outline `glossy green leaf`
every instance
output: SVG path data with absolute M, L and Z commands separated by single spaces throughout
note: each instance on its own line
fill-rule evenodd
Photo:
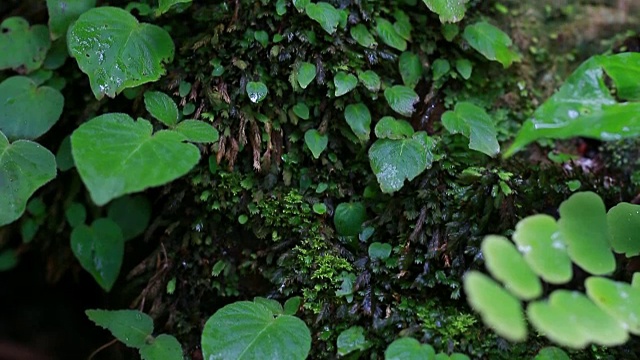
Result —
M 450 72 L 451 67 L 449 62 L 445 59 L 439 58 L 434 61 L 432 65 L 432 71 L 433 81 L 437 80 L 441 78 Z
M 92 198 L 97 205 L 103 205 L 113 199 L 125 194 L 141 191 L 147 188 L 162 185 L 184 175 L 197 164 L 200 158 L 200 153 L 197 147 L 183 142 L 186 138 L 178 132 L 167 130 L 162 130 L 152 134 L 153 128 L 149 121 L 142 119 L 135 121 L 125 114 L 114 113 L 99 116 L 88 121 L 76 129 L 71 138 L 73 155 L 78 171 Z
M 567 354 L 561 349 L 556 347 L 545 347 L 539 351 L 534 360 L 571 360 Z
M 557 223 L 553 217 L 546 215 L 540 214 L 527 217 L 519 222 L 512 237 L 527 262 L 534 271 L 545 281 L 552 284 L 560 284 L 567 283 L 573 276 L 571 260 L 568 255 L 565 243 L 562 238 Z
M 49 15 L 49 29 L 51 33 L 51 39 L 55 40 L 66 35 L 68 27 L 83 13 L 96 6 L 96 0 L 47 0 L 46 2 Z
M 368 251 L 369 259 L 374 260 L 378 259 L 381 260 L 386 260 L 390 255 L 392 250 L 392 246 L 390 244 L 386 243 L 375 242 L 369 245 Z
M 472 73 L 472 63 L 467 59 L 457 59 L 455 63 L 456 68 L 457 72 L 461 75 L 463 79 L 468 80 L 470 77 Z
M 454 40 L 455 38 L 459 33 L 459 27 L 457 24 L 451 23 L 445 23 L 447 24 L 442 24 L 441 31 L 442 34 L 445 39 L 446 40 L 450 42 Z
M 413 89 L 418 83 L 422 76 L 422 64 L 419 57 L 415 54 L 411 52 L 407 51 L 402 53 L 399 59 L 398 63 L 399 71 L 401 75 L 404 85 L 408 87 Z
M 25 210 L 28 200 L 36 190 L 56 177 L 56 166 L 53 154 L 37 143 L 25 140 L 20 140 L 10 143 L 0 130 L 0 200 L 0 226 L 13 222 L 21 216 Z
M 183 360 L 183 352 L 182 347 L 176 338 L 173 336 L 165 334 L 161 334 L 153 339 L 152 343 L 143 345 L 139 350 L 142 360 Z
M 338 234 L 344 236 L 356 236 L 361 232 L 363 223 L 367 219 L 365 206 L 360 202 L 350 202 L 348 203 L 341 203 L 335 208 L 334 217 L 334 224 Z
M 435 351 L 431 345 L 426 344 L 422 344 L 416 339 L 409 337 L 405 337 L 394 340 L 385 351 L 385 360 L 434 360 L 436 355 Z
M 618 253 L 624 253 L 628 258 L 640 254 L 640 205 L 625 203 L 619 203 L 608 211 L 607 215 L 607 219 L 611 245 L 614 251 Z
M 355 75 L 341 71 L 334 76 L 335 96 L 338 97 L 343 95 L 349 92 L 355 88 L 358 81 Z
M 85 313 L 89 319 L 101 327 L 111 332 L 113 336 L 126 345 L 130 347 L 139 348 L 144 346 L 148 338 L 153 333 L 153 320 L 148 315 L 136 310 L 117 310 L 113 311 L 105 310 L 86 310 Z
M 246 86 L 246 92 L 249 97 L 250 101 L 254 103 L 258 103 L 265 99 L 268 92 L 267 86 L 261 82 L 249 82 Z
M 310 115 L 308 106 L 304 103 L 300 102 L 295 105 L 294 105 L 292 109 L 295 115 L 302 119 L 307 120 L 309 119 L 309 115 Z
M 469 44 L 473 48 L 479 52 L 488 59 L 500 62 L 505 68 L 510 66 L 514 62 L 520 61 L 520 56 L 516 51 L 512 49 L 512 41 L 507 34 L 498 28 L 485 21 L 481 21 L 471 25 L 466 26 L 462 36 Z
M 369 148 L 369 158 L 371 167 L 383 192 L 390 193 L 400 190 L 403 186 L 405 180 L 412 180 L 426 169 L 431 166 L 433 159 L 432 151 L 436 143 L 426 133 L 421 131 L 414 134 L 411 138 L 397 140 L 387 139 L 379 139 Z
M 480 313 L 485 324 L 490 327 L 499 335 L 511 341 L 522 341 L 526 339 L 527 335 L 527 327 L 520 302 L 489 277 L 476 271 L 470 271 L 464 277 L 463 284 L 467 299 L 473 308 Z
M 497 133 L 495 128 L 493 119 L 481 108 L 469 102 L 460 102 L 456 104 L 454 111 L 446 111 L 442 116 L 442 123 L 449 132 L 454 134 L 459 133 L 470 139 L 468 148 L 482 152 L 490 156 L 494 156 L 501 150 L 497 140 Z
M 71 25 L 67 34 L 67 41 L 70 54 L 76 59 L 81 70 L 88 75 L 93 93 L 98 100 L 105 95 L 112 97 L 126 89 L 157 80 L 165 73 L 164 64 L 172 61 L 174 54 L 174 44 L 169 34 L 163 29 L 155 25 L 141 23 L 132 15 L 123 9 L 112 7 L 98 7 L 90 10 L 82 14 L 75 23 Z
M 212 143 L 219 140 L 219 133 L 212 125 L 204 121 L 198 120 L 185 120 L 178 123 L 174 129 L 175 131 L 184 135 L 187 141 L 197 143 Z
M 595 56 L 586 61 L 575 70 L 555 94 L 541 105 L 523 125 L 512 145 L 504 156 L 509 156 L 534 141 L 543 138 L 563 139 L 580 136 L 594 138 L 609 141 L 640 135 L 640 103 L 636 102 L 617 103 L 607 87 L 605 81 L 604 64 L 623 62 L 614 60 L 625 54 L 618 54 L 609 56 Z M 634 60 L 640 65 L 640 54 L 632 54 Z M 627 87 L 627 92 L 633 91 Z M 624 87 L 630 85 L 620 84 Z
M 159 5 L 158 9 L 161 14 L 168 12 L 173 5 L 180 4 L 190 3 L 193 1 L 191 0 L 159 0 Z
M 586 292 L 590 299 L 603 310 L 618 321 L 624 329 L 635 335 L 640 335 L 640 289 L 623 282 L 618 282 L 605 278 L 592 276 L 585 281 Z
M 177 124 L 179 120 L 179 113 L 177 105 L 170 96 L 162 92 L 156 91 L 146 91 L 144 94 L 144 101 L 147 111 L 156 119 L 168 126 L 173 126 Z
M 419 96 L 415 91 L 408 87 L 400 85 L 386 88 L 384 93 L 385 98 L 392 109 L 401 115 L 408 117 L 412 115 L 415 110 L 414 107 L 419 101 Z
M 304 140 L 305 138 L 305 143 L 311 152 L 314 158 L 318 159 L 322 152 L 326 149 L 328 142 L 328 136 L 325 134 L 321 134 L 315 129 L 310 129 L 305 132 Z
M 65 217 L 70 226 L 74 228 L 85 223 L 86 219 L 86 208 L 81 203 L 73 202 L 65 211 Z
M 8 69 L 12 69 L 16 70 L 21 69 L 27 73 L 34 71 L 41 67 L 45 59 L 51 44 L 49 32 L 47 27 L 43 25 L 35 25 L 30 27 L 28 22 L 23 17 L 10 17 L 3 20 L 0 26 L 0 70 Z
M 405 51 L 407 47 L 407 43 L 405 39 L 401 36 L 398 33 L 391 22 L 383 18 L 378 17 L 376 20 L 376 31 L 381 40 L 387 45 L 391 47 L 400 51 Z
M 47 86 L 38 87 L 34 81 L 26 77 L 20 76 L 13 76 L 0 83 L 0 130 L 10 139 L 35 139 L 47 132 L 59 119 L 62 113 L 64 102 L 64 98 L 59 91 Z
M 366 340 L 364 333 L 364 329 L 359 326 L 353 326 L 341 332 L 337 339 L 337 343 L 338 353 L 339 356 L 344 356 L 358 350 L 362 351 L 367 349 L 371 344 Z
M 609 243 L 609 233 L 604 203 L 598 195 L 592 192 L 580 192 L 574 194 L 559 206 L 560 219 L 558 223 L 562 238 L 567 246 L 568 253 L 573 262 L 585 270 L 595 275 L 609 274 L 615 270 L 616 262 Z
M 500 280 L 511 293 L 524 300 L 530 300 L 539 297 L 542 293 L 542 285 L 537 276 L 529 266 L 522 256 L 511 242 L 502 236 L 491 235 L 484 238 L 481 246 L 483 255 L 486 261 L 486 267 L 496 280 Z
M 325 2 L 319 2 L 317 3 L 310 3 L 305 6 L 305 11 L 307 15 L 310 18 L 318 22 L 325 31 L 330 34 L 334 34 L 340 21 L 341 16 L 339 11 L 329 3 Z
M 452 22 L 459 22 L 464 17 L 466 10 L 466 4 L 469 0 L 423 0 L 423 1 L 431 11 L 439 15 L 441 23 Z
M 111 219 L 101 218 L 94 221 L 90 227 L 84 224 L 82 224 L 74 228 L 71 234 L 71 249 L 83 268 L 92 275 L 98 284 L 106 291 L 110 291 L 119 274 L 123 259 L 124 253 L 124 241 L 120 227 Z
M 411 21 L 408 15 L 403 11 L 397 8 L 396 9 L 393 14 L 396 20 L 393 24 L 394 29 L 395 29 L 397 34 L 405 40 L 407 41 L 411 41 L 411 33 L 413 29 L 412 26 Z
M 407 121 L 401 120 L 397 120 L 394 118 L 389 116 L 385 116 L 378 121 L 375 127 L 375 134 L 377 138 L 382 139 L 384 138 L 389 139 L 393 139 L 395 140 L 400 139 L 411 138 L 414 133 L 413 127 Z
M 619 322 L 614 319 L 581 293 L 573 291 L 559 290 L 552 293 L 548 301 L 531 303 L 528 307 L 527 314 L 532 324 L 554 342 L 564 346 L 576 348 L 583 348 L 592 342 L 603 345 L 612 346 L 622 344 L 628 339 L 628 335 Z
M 289 298 L 285 303 L 283 307 L 283 311 L 285 315 L 293 315 L 297 313 L 300 307 L 302 302 L 302 298 L 299 296 L 296 296 Z
M 361 83 L 370 91 L 375 93 L 379 91 L 381 84 L 380 78 L 373 70 L 368 70 L 363 72 L 358 72 L 358 78 Z
M 117 224 L 121 228 L 124 241 L 132 239 L 137 236 L 142 234 L 147 229 L 151 216 L 151 204 L 145 196 L 139 195 L 134 196 L 123 196 L 111 202 L 108 207 L 107 212 L 107 216 Z
M 314 204 L 313 205 L 313 210 L 316 214 L 323 215 L 327 212 L 327 208 L 325 204 L 323 203 L 316 203 Z
M 375 48 L 377 45 L 377 43 L 365 25 L 359 22 L 358 24 L 350 28 L 350 34 L 353 39 L 360 45 L 367 48 Z
M 364 142 L 368 141 L 370 137 L 371 119 L 371 115 L 369 110 L 364 103 L 359 103 L 346 106 L 344 113 L 345 118 L 348 124 L 353 132 L 357 137 L 360 141 Z
M 298 359 L 302 360 L 306 358 L 311 346 L 311 335 L 309 330 L 302 320 L 290 315 L 280 315 L 275 318 L 273 313 L 263 305 L 245 301 L 241 301 L 226 306 L 216 312 L 205 324 L 202 336 L 202 350 L 204 358 L 210 360 L 234 359 L 239 360 L 262 359 L 273 359 L 278 358 L 294 360 Z
M 640 54 L 632 52 L 627 52 L 611 56 L 601 57 L 600 60 L 604 70 L 614 83 L 616 91 L 616 96 L 621 99 L 629 101 L 640 101 L 640 84 L 637 80 L 640 76 Z
M 313 81 L 316 76 L 316 67 L 314 64 L 306 62 L 302 62 L 299 67 L 297 73 L 297 79 L 299 84 L 301 88 L 306 89 L 309 84 Z

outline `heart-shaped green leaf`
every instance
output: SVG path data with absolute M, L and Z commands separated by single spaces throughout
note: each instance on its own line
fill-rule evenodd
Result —
M 469 138 L 469 148 L 475 150 L 482 152 L 490 156 L 494 156 L 501 150 L 497 140 L 497 133 L 495 128 L 493 119 L 481 108 L 469 102 L 459 102 L 453 111 L 447 111 L 442 116 L 442 123 L 449 132 L 454 134 L 459 133 L 468 138 Z
M 258 103 L 266 98 L 268 91 L 267 87 L 264 83 L 260 82 L 248 82 L 246 86 L 246 92 L 249 97 L 250 101 L 254 103 Z
M 262 359 L 281 359 L 302 360 L 306 358 L 311 346 L 311 334 L 304 322 L 296 317 L 288 315 L 282 315 L 274 316 L 273 312 L 263 305 L 247 301 L 241 301 L 226 306 L 219 310 L 206 322 L 202 335 L 202 352 L 205 359 L 213 360 L 234 359 L 239 360 Z
M 396 85 L 385 89 L 384 94 L 385 98 L 392 109 L 398 113 L 404 116 L 409 117 L 413 114 L 415 105 L 419 100 L 419 96 L 411 88 L 404 86 L 400 85 Z
M 468 80 L 470 77 L 472 73 L 472 63 L 467 59 L 457 59 L 455 64 L 457 72 L 461 75 L 463 79 Z
M 439 15 L 441 23 L 451 22 L 455 23 L 460 21 L 464 17 L 466 10 L 466 4 L 469 0 L 423 0 L 423 1 L 431 11 Z
M 385 138 L 390 139 L 403 139 L 412 137 L 414 133 L 413 126 L 412 128 L 411 124 L 403 120 L 397 120 L 394 118 L 389 116 L 385 116 L 379 120 L 375 127 L 375 134 L 377 138 L 381 139 Z
M 212 143 L 218 141 L 219 137 L 218 131 L 210 124 L 204 121 L 196 120 L 184 120 L 179 123 L 174 129 L 175 131 L 180 133 L 184 135 L 188 141 L 198 143 Z
M 295 105 L 294 105 L 292 109 L 295 115 L 302 119 L 307 120 L 309 119 L 309 109 L 307 105 L 304 103 L 300 102 Z
M 83 268 L 92 275 L 98 284 L 106 291 L 110 291 L 118 276 L 124 255 L 124 241 L 120 227 L 112 219 L 102 218 L 94 221 L 90 227 L 84 224 L 82 224 L 74 228 L 71 234 L 71 249 Z
M 426 133 L 421 131 L 414 134 L 411 138 L 395 140 L 389 139 L 380 139 L 375 142 L 369 150 L 369 157 L 371 168 L 375 174 L 382 191 L 386 193 L 391 193 L 400 190 L 403 186 L 405 180 L 412 180 L 430 166 L 433 160 L 432 150 L 436 143 Z
M 436 353 L 432 346 L 426 344 L 422 344 L 416 339 L 409 337 L 405 337 L 394 340 L 385 351 L 385 360 L 430 360 L 435 359 Z
M 370 91 L 376 93 L 379 91 L 381 84 L 380 78 L 373 70 L 368 70 L 363 72 L 358 72 L 358 78 L 361 83 Z
M 640 76 L 640 54 L 631 52 L 626 52 L 611 56 L 601 57 L 601 62 L 604 69 L 607 74 L 614 82 L 616 90 L 616 96 L 621 99 L 629 101 L 640 101 L 640 85 L 637 80 Z
M 511 49 L 512 45 L 512 41 L 509 36 L 496 27 L 485 21 L 481 21 L 472 25 L 468 25 L 465 29 L 462 36 L 469 44 L 473 48 L 479 52 L 488 59 L 500 62 L 505 68 L 510 66 L 514 62 L 520 61 L 520 55 L 515 51 Z
M 53 40 L 66 35 L 68 27 L 83 13 L 96 6 L 96 0 L 46 0 L 49 17 L 49 29 L 51 33 L 51 39 Z
M 402 53 L 399 59 L 398 64 L 399 71 L 401 75 L 404 85 L 410 88 L 414 88 L 418 83 L 422 75 L 422 64 L 419 57 L 415 54 L 409 51 L 407 51 Z
M 344 113 L 345 118 L 348 124 L 353 132 L 357 137 L 360 141 L 365 142 L 369 140 L 370 135 L 371 119 L 371 115 L 367 106 L 363 103 L 359 103 L 346 106 Z
M 334 213 L 334 223 L 337 233 L 343 236 L 355 236 L 359 234 L 362 229 L 362 225 L 366 219 L 366 207 L 360 202 L 351 202 L 347 203 L 342 203 L 337 206 Z
M 338 355 L 342 357 L 355 351 L 360 350 L 362 351 L 367 349 L 371 345 L 366 339 L 364 333 L 364 329 L 360 326 L 353 326 L 341 332 L 337 340 Z
M 352 74 L 341 71 L 336 74 L 334 78 L 335 92 L 335 96 L 338 97 L 343 95 L 349 92 L 355 88 L 358 82 L 356 77 Z
M 556 220 L 550 216 L 540 214 L 538 215 L 530 216 L 517 223 L 513 238 L 514 242 L 517 244 L 518 248 L 531 268 L 547 282 L 554 284 L 562 284 L 568 282 L 573 276 L 571 260 L 567 254 L 566 245 L 562 238 Z
M 177 105 L 170 96 L 162 92 L 154 91 L 148 91 L 144 93 L 144 99 L 145 107 L 152 116 L 166 125 L 171 127 L 177 124 L 179 120 L 179 113 Z
M 98 100 L 105 96 L 114 97 L 124 89 L 134 87 L 148 82 L 157 80 L 165 73 L 164 64 L 172 61 L 174 54 L 174 44 L 169 34 L 163 29 L 157 26 L 144 23 L 139 23 L 135 17 L 125 10 L 114 7 L 98 7 L 85 12 L 71 26 L 67 34 L 67 41 L 70 54 L 76 59 L 81 70 L 88 75 L 93 93 Z
M 145 231 L 149 223 L 151 215 L 151 204 L 145 196 L 140 195 L 138 196 L 123 196 L 111 202 L 108 207 L 107 216 L 117 224 L 121 228 L 124 241 L 132 239 Z
M 99 326 L 111 332 L 113 336 L 126 345 L 130 347 L 137 348 L 143 347 L 146 343 L 148 337 L 152 335 L 153 331 L 153 320 L 148 315 L 136 310 L 117 310 L 113 311 L 105 310 L 86 310 L 85 312 L 89 319 Z
M 340 13 L 337 9 L 330 4 L 326 2 L 320 2 L 316 3 L 310 3 L 305 6 L 305 11 L 307 15 L 310 18 L 318 22 L 327 33 L 331 34 L 335 33 L 336 30 L 341 18 Z
M 325 134 L 320 134 L 316 129 L 310 129 L 305 132 L 305 143 L 311 152 L 314 158 L 318 159 L 321 153 L 326 149 L 328 142 L 328 136 Z
M 567 246 L 569 255 L 575 264 L 594 275 L 608 274 L 614 271 L 616 267 L 616 262 L 609 243 L 609 233 L 604 203 L 598 195 L 592 192 L 582 192 L 574 194 L 559 206 L 560 218 L 558 223 L 562 237 Z
M 482 315 L 483 322 L 490 327 L 499 335 L 511 341 L 522 341 L 526 339 L 527 335 L 527 328 L 523 313 L 522 307 L 519 300 L 505 290 L 488 276 L 476 271 L 470 271 L 464 277 L 464 288 L 468 300 L 471 306 Z
M 299 67 L 297 73 L 297 79 L 299 84 L 301 88 L 306 89 L 309 84 L 311 83 L 316 76 L 316 67 L 314 64 L 306 62 L 302 62 Z
M 368 48 L 375 48 L 377 44 L 374 38 L 369 31 L 365 25 L 359 22 L 358 24 L 350 28 L 350 34 L 357 43 L 362 46 Z
M 451 67 L 449 62 L 445 59 L 439 58 L 434 61 L 432 65 L 432 73 L 433 79 L 434 81 L 439 79 L 450 72 Z
M 368 251 L 369 258 L 372 260 L 378 259 L 382 260 L 386 260 L 390 255 L 392 250 L 392 246 L 390 244 L 386 243 L 374 242 L 369 246 Z
M 608 211 L 607 218 L 611 245 L 614 251 L 618 253 L 624 253 L 628 257 L 632 257 L 640 254 L 640 205 L 625 203 L 620 203 Z
M 536 275 L 510 241 L 503 237 L 494 235 L 485 237 L 482 243 L 482 252 L 486 260 L 486 267 L 494 278 L 502 282 L 511 293 L 524 300 L 530 300 L 539 297 L 542 293 L 542 284 Z
M 142 119 L 135 121 L 126 114 L 113 113 L 99 116 L 85 123 L 75 130 L 71 138 L 73 156 L 79 173 L 96 204 L 103 205 L 115 198 L 125 194 L 141 191 L 147 188 L 162 185 L 184 175 L 199 161 L 200 155 L 198 148 L 191 144 L 182 143 L 186 138 L 176 131 L 164 130 L 152 134 L 153 128 L 149 121 Z
M 376 20 L 376 31 L 381 40 L 387 45 L 400 51 L 405 51 L 407 47 L 407 43 L 405 39 L 399 34 L 391 22 L 383 18 L 379 17 Z
M 59 119 L 63 109 L 64 98 L 59 91 L 47 86 L 38 87 L 34 81 L 26 77 L 20 76 L 13 76 L 0 83 L 0 130 L 10 139 L 35 139 L 48 131 Z
M 56 176 L 56 168 L 55 159 L 52 153 L 37 143 L 25 140 L 18 140 L 11 144 L 1 131 L 0 134 L 0 200 L 0 226 L 10 223 L 19 218 L 25 210 L 27 202 L 33 193 Z
M 145 344 L 138 349 L 141 356 L 142 360 L 184 360 L 182 346 L 174 336 L 165 334 L 161 334 L 152 340 L 150 344 Z
M 0 70 L 9 69 L 17 70 L 22 69 L 27 73 L 31 72 L 41 67 L 45 59 L 51 44 L 49 32 L 46 26 L 42 25 L 35 25 L 29 28 L 29 24 L 24 18 L 18 17 L 11 17 L 5 19 L 0 25 Z

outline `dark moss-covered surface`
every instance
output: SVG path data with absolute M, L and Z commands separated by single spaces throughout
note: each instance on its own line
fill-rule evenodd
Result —
M 74 171 L 62 175 L 65 179 L 40 191 L 49 215 L 35 240 L 19 249 L 24 254 L 20 266 L 0 277 L 11 295 L 2 295 L 0 337 L 27 344 L 62 359 L 83 358 L 110 339 L 82 317 L 84 308 L 140 308 L 155 318 L 157 328 L 177 336 L 190 359 L 200 359 L 199 343 L 203 324 L 218 308 L 234 301 L 262 296 L 283 301 L 292 296 L 304 297 L 299 315 L 313 331 L 312 359 L 337 358 L 336 339 L 340 332 L 354 325 L 363 326 L 369 345 L 360 358 L 381 359 L 386 346 L 398 336 L 409 335 L 433 345 L 437 350 L 464 352 L 477 359 L 531 359 L 546 342 L 543 337 L 531 337 L 527 344 L 512 344 L 493 335 L 467 306 L 459 284 L 465 271 L 483 266 L 478 247 L 483 236 L 490 233 L 508 234 L 520 218 L 535 213 L 554 214 L 559 203 L 571 194 L 568 181 L 580 181 L 580 189 L 597 191 L 610 206 L 637 194 L 637 141 L 602 144 L 581 140 L 533 145 L 527 152 L 505 161 L 468 150 L 466 138 L 449 135 L 440 125 L 440 115 L 457 101 L 471 100 L 487 109 L 497 121 L 500 141 L 506 144 L 522 122 L 580 61 L 593 54 L 622 48 L 632 36 L 625 31 L 638 29 L 638 6 L 630 2 L 576 1 L 518 2 L 470 1 L 468 11 L 459 28 L 484 18 L 511 35 L 524 59 L 508 69 L 482 58 L 457 37 L 447 42 L 438 18 L 419 1 L 330 1 L 338 8 L 349 9 L 347 28 L 359 23 L 370 26 L 372 18 L 408 19 L 412 29 L 408 50 L 418 54 L 427 74 L 415 88 L 422 100 L 410 122 L 437 140 L 434 165 L 393 195 L 382 194 L 369 165 L 367 145 L 356 142 L 342 118 L 346 104 L 365 102 L 374 120 L 392 113 L 381 93 L 361 87 L 336 99 L 332 80 L 335 72 L 374 70 L 386 86 L 402 83 L 398 68 L 399 51 L 380 43 L 376 49 L 361 48 L 343 28 L 331 35 L 285 0 L 286 14 L 276 15 L 276 1 L 237 1 L 213 3 L 195 0 L 189 8 L 153 20 L 169 29 L 177 48 L 176 58 L 163 80 L 113 100 L 97 102 L 87 95 L 88 82 L 69 62 L 63 71 L 78 81 L 66 86 L 66 116 L 57 127 L 69 127 L 109 110 L 144 116 L 141 93 L 152 87 L 176 95 L 181 80 L 193 84 L 180 106 L 193 105 L 196 117 L 212 120 L 222 138 L 212 147 L 202 147 L 203 161 L 185 178 L 146 193 L 153 205 L 153 221 L 143 237 L 129 242 L 120 279 L 110 294 L 103 294 L 75 262 L 68 246 L 69 229 L 63 220 L 63 209 L 70 200 L 90 203 Z M 332 216 L 337 204 L 356 201 L 366 204 L 368 233 L 357 238 L 340 237 L 335 231 Z M 437 59 L 471 59 L 474 70 L 469 81 L 455 75 L 432 81 L 430 65 Z M 636 359 L 636 340 L 617 349 L 588 348 L 571 356 L 576 359 Z M 329 146 L 317 160 L 304 145 L 304 132 L 312 127 L 329 135 Z M 319 74 L 307 89 L 301 89 L 292 74 L 302 60 L 316 64 Z M 269 87 L 268 97 L 259 104 L 250 103 L 244 85 L 259 79 Z M 369 258 L 368 245 L 374 241 L 392 245 L 391 257 L 383 261 Z M 94 358 L 126 359 L 138 356 L 115 344 Z M 550 161 L 547 154 L 554 149 L 579 155 L 576 162 L 562 165 Z M 0 230 L 0 245 L 19 237 L 19 224 Z M 290 108 L 302 101 L 312 110 L 309 120 L 299 119 Z M 54 131 L 43 142 L 56 149 L 60 141 Z M 313 203 L 324 203 L 329 211 L 320 215 L 312 210 Z M 267 47 L 255 39 L 258 30 L 269 34 Z M 17 303 L 33 319 L 8 310 Z M 46 335 L 52 346 L 38 345 L 38 335 Z M 26 322 L 34 332 L 15 326 Z M 22 290 L 26 282 L 37 290 Z M 94 216 L 105 211 L 93 206 Z

